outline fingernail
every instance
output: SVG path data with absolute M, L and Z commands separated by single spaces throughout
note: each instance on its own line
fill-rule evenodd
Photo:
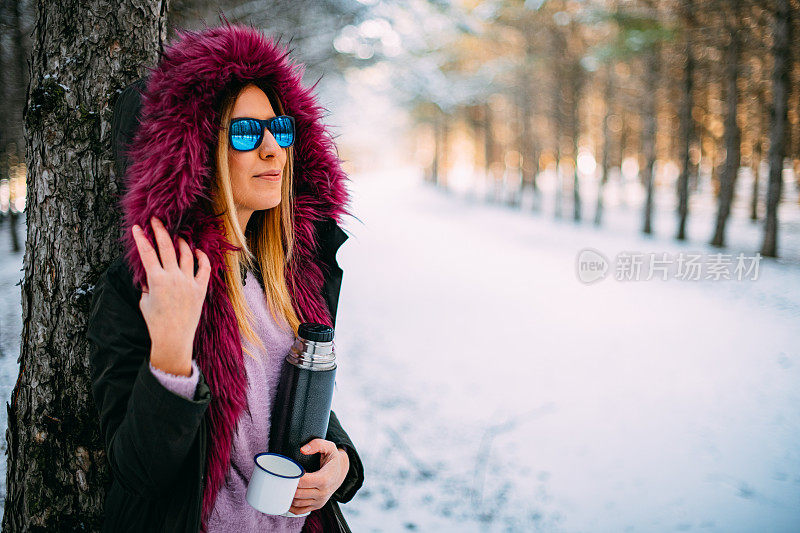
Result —
M 140 232 L 141 230 L 141 229 L 138 225 L 134 225 L 132 228 L 132 231 L 135 232 Z

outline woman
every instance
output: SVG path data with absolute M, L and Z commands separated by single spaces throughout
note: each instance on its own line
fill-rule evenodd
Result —
M 287 52 L 250 27 L 226 24 L 221 27 L 182 33 L 167 49 L 146 82 L 128 87 L 115 106 L 114 129 L 117 174 L 125 177 L 122 197 L 124 254 L 111 265 L 96 285 L 88 330 L 93 393 L 99 412 L 112 479 L 106 498 L 104 531 L 349 531 L 337 503 L 350 501 L 363 482 L 363 467 L 354 446 L 332 412 L 326 439 L 313 439 L 302 453 L 320 453 L 321 470 L 301 477 L 290 511 L 308 517 L 275 517 L 254 511 L 244 499 L 254 453 L 266 449 L 271 405 L 281 364 L 301 321 L 334 324 L 342 273 L 334 254 L 347 237 L 336 224 L 346 212 L 345 177 L 311 91 L 301 85 L 301 71 L 286 59 Z M 140 121 L 137 117 L 138 88 L 142 88 Z

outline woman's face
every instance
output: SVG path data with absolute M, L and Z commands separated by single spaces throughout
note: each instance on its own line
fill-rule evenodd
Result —
M 228 161 L 234 200 L 242 230 L 244 230 L 251 215 L 254 211 L 270 209 L 280 204 L 281 198 L 282 174 L 287 158 L 287 149 L 279 146 L 270 131 L 265 129 L 261 144 L 254 150 L 242 152 L 228 146 Z M 261 119 L 268 119 L 276 116 L 269 99 L 265 93 L 253 83 L 244 88 L 235 101 L 231 119 L 246 117 Z

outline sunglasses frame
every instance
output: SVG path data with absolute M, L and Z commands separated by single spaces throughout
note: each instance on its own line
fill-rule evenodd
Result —
M 281 146 L 280 143 L 277 144 L 283 148 L 291 147 L 294 143 L 296 135 L 295 120 L 293 116 L 287 115 L 280 115 L 269 119 L 258 119 L 250 117 L 238 117 L 231 120 L 228 126 L 228 138 L 230 146 L 235 150 L 245 152 L 258 149 L 262 143 L 264 138 L 264 132 L 268 130 L 274 138 L 275 134 L 272 129 L 272 125 L 276 120 L 286 118 L 290 119 L 292 130 L 292 142 L 286 146 Z M 233 141 L 233 124 L 245 120 L 250 121 L 254 121 L 260 124 L 261 128 L 261 134 L 259 139 L 253 148 L 246 150 L 241 150 L 235 147 Z

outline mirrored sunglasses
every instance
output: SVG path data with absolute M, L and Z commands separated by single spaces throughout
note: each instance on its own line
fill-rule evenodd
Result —
M 259 147 L 263 139 L 265 128 L 273 135 L 278 145 L 285 148 L 290 146 L 294 143 L 295 131 L 294 117 L 283 115 L 264 120 L 252 118 L 236 118 L 231 121 L 229 127 L 229 140 L 232 147 L 239 151 L 250 151 Z

